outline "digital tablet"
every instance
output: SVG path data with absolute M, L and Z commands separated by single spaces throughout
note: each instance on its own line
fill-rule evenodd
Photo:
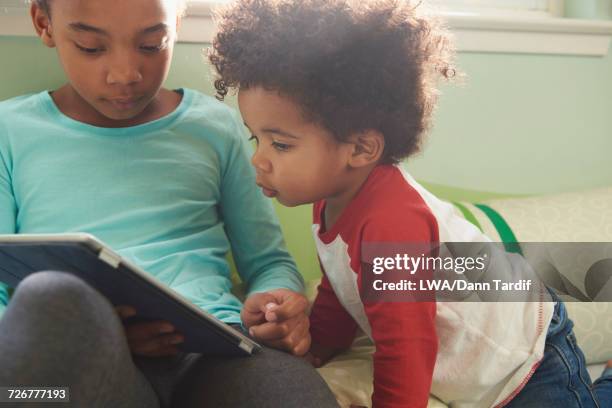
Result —
M 135 308 L 139 319 L 169 321 L 184 337 L 184 341 L 179 347 L 182 351 L 224 356 L 250 355 L 262 347 L 244 335 L 196 306 L 176 292 L 160 282 L 137 266 L 126 260 L 92 235 L 79 233 L 77 234 L 56 234 L 48 235 L 28 234 L 0 235 L 0 281 L 11 287 L 16 287 L 20 281 L 30 274 L 40 271 L 59 271 L 74 274 L 99 291 L 114 305 L 129 305 Z

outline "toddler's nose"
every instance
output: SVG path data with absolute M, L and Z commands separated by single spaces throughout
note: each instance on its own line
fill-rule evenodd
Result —
M 258 151 L 256 151 L 252 158 L 251 162 L 253 166 L 254 166 L 257 173 L 268 173 L 272 170 L 272 166 L 269 160 L 268 160 Z

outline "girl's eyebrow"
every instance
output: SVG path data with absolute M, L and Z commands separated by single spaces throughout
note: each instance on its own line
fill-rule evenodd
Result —
M 78 22 L 74 23 L 70 23 L 69 26 L 72 30 L 80 32 L 91 32 L 107 36 L 110 34 L 104 30 L 84 23 Z
M 69 26 L 72 30 L 80 32 L 91 32 L 109 37 L 109 33 L 103 29 L 79 22 L 74 23 L 70 23 Z M 161 23 L 145 28 L 139 33 L 144 34 L 165 30 L 168 30 L 168 25 L 164 23 Z
M 170 28 L 169 27 L 167 24 L 163 23 L 159 23 L 155 25 L 144 29 L 140 32 L 143 33 L 149 33 L 161 31 L 166 31 Z

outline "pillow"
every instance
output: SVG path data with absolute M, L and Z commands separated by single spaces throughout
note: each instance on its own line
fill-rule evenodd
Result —
M 570 318 L 574 321 L 576 337 L 585 355 L 588 364 L 604 362 L 612 358 L 612 305 L 602 302 L 578 302 L 577 299 L 588 300 L 597 299 L 598 295 L 608 300 L 612 291 L 612 187 L 588 191 L 521 198 L 497 199 L 478 204 L 460 202 L 454 203 L 458 212 L 473 223 L 494 240 L 504 242 L 508 250 L 520 250 L 519 242 L 557 243 L 562 242 L 595 242 L 606 243 L 599 246 L 598 251 L 588 250 L 594 247 L 576 245 L 568 246 L 551 245 L 546 261 L 547 272 L 553 271 L 556 276 L 548 276 L 556 288 L 569 295 L 564 297 Z M 600 291 L 609 290 L 603 297 Z M 530 253 L 524 253 L 528 259 Z

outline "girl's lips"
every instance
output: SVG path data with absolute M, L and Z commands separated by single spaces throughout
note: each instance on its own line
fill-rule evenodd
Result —
M 108 99 L 109 102 L 116 108 L 120 110 L 127 110 L 132 109 L 137 106 L 140 100 L 140 98 L 136 97 L 133 97 L 129 98 L 118 98 Z

